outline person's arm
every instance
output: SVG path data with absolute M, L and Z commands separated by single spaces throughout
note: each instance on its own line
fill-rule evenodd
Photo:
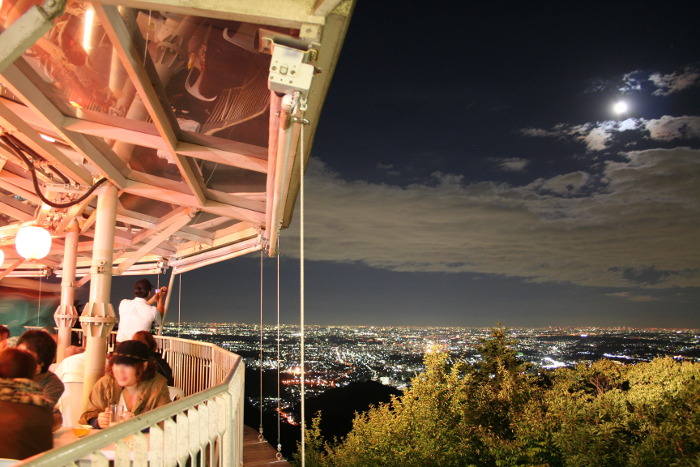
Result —
M 165 312 L 165 298 L 167 295 L 168 290 L 167 287 L 161 287 L 160 292 L 158 295 L 157 303 L 156 307 L 160 315 L 161 320 L 161 322 Z
M 151 305 L 156 301 L 156 308 L 162 320 L 165 310 L 165 297 L 167 296 L 168 288 L 164 286 L 159 289 L 154 295 L 147 300 L 147 304 Z
M 81 416 L 79 420 L 79 424 L 89 424 L 96 428 L 101 428 L 99 421 L 99 417 L 111 403 L 108 394 L 108 384 L 101 378 L 94 386 L 87 402 L 85 411 Z M 104 378 L 108 378 L 106 375 Z

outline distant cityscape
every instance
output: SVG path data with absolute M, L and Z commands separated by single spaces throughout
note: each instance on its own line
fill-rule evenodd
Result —
M 433 328 L 311 325 L 305 327 L 306 397 L 314 397 L 333 387 L 342 387 L 354 382 L 373 380 L 401 389 L 409 384 L 411 379 L 424 369 L 423 360 L 426 351 L 440 350 L 449 352 L 450 358 L 475 363 L 480 357 L 476 347 L 490 335 L 490 328 L 463 328 L 445 327 Z M 662 356 L 691 361 L 700 361 L 700 330 L 612 328 L 561 328 L 529 329 L 509 328 L 511 335 L 518 341 L 516 348 L 521 358 L 541 368 L 572 367 L 581 362 L 593 362 L 603 358 L 626 363 L 646 361 Z M 262 331 L 262 367 L 265 374 L 273 373 L 276 381 L 279 348 L 280 403 L 287 421 L 294 424 L 292 409 L 300 399 L 300 331 L 297 325 L 283 325 L 279 328 L 265 325 Z M 212 343 L 242 356 L 247 368 L 259 371 L 261 366 L 260 351 L 261 336 L 259 325 L 227 323 L 166 323 L 162 334 Z M 278 405 L 275 388 L 272 396 L 265 390 L 264 409 L 274 411 Z M 250 399 L 251 404 L 259 406 L 259 401 Z

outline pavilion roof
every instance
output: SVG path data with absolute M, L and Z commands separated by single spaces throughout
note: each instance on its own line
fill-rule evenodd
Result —
M 290 224 L 298 188 L 300 159 L 307 160 L 321 109 L 347 28 L 354 0 L 200 0 L 61 2 L 47 0 L 43 12 L 58 9 L 52 22 L 36 33 L 31 28 L 46 20 L 31 17 L 30 0 L 4 0 L 0 14 L 0 113 L 0 245 L 5 255 L 0 277 L 42 275 L 52 271 L 60 275 L 65 232 L 77 223 L 79 229 L 78 276 L 89 275 L 99 189 L 89 190 L 103 179 L 119 188 L 113 274 L 152 273 L 171 265 L 177 273 L 264 248 L 274 255 L 277 232 Z M 53 240 L 50 254 L 41 260 L 24 261 L 13 248 L 16 231 L 31 223 L 48 228 Z M 299 154 L 299 136 L 303 133 L 305 154 Z M 308 99 L 306 111 L 301 115 L 303 99 Z M 300 131 L 302 117 L 309 123 Z

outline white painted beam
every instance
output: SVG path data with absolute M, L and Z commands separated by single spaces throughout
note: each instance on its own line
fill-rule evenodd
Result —
M 313 14 L 315 0 L 268 0 L 262 1 L 240 0 L 161 0 L 157 1 L 143 0 L 102 0 L 101 3 L 155 11 L 165 11 L 185 15 L 193 15 L 275 26 L 279 26 L 299 29 L 304 23 L 323 24 L 324 18 Z
M 41 116 L 54 130 L 63 139 L 78 151 L 96 167 L 119 188 L 125 183 L 125 178 L 116 163 L 107 158 L 86 136 L 65 130 L 61 127 L 65 116 L 33 83 L 16 65 L 24 63 L 24 67 L 28 67 L 20 57 L 13 65 L 7 67 L 0 75 L 11 92 L 21 98 L 24 103 L 32 110 Z
M 206 201 L 202 180 L 197 171 L 193 169 L 186 157 L 176 154 L 179 128 L 171 111 L 162 104 L 168 101 L 163 90 L 156 87 L 160 81 L 149 57 L 142 57 L 136 46 L 143 43 L 136 21 L 132 18 L 127 25 L 115 6 L 94 4 L 95 11 L 120 60 L 160 134 L 168 152 L 173 156 L 183 178 L 200 206 Z M 149 74 L 143 64 L 151 69 Z M 145 50 L 145 46 L 141 46 L 139 50 Z
M 227 150 L 182 141 L 178 141 L 175 150 L 178 154 L 253 171 L 261 173 L 267 173 L 267 155 L 266 148 L 233 141 L 227 143 Z M 82 120 L 66 116 L 63 127 L 67 130 L 98 137 L 165 151 L 167 147 L 161 136 L 128 129 L 115 127 L 99 123 Z

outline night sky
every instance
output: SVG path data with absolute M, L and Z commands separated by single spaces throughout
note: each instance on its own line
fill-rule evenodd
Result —
M 451 326 L 490 326 L 500 322 L 509 327 L 604 326 L 700 328 L 700 52 L 696 12 L 690 2 L 491 2 L 487 4 L 430 2 L 411 8 L 407 2 L 358 2 L 318 127 L 306 180 L 306 324 Z M 182 299 L 175 288 L 168 319 L 185 321 L 258 322 L 260 309 L 260 257 L 255 254 L 182 275 Z M 283 324 L 299 322 L 299 207 L 290 228 L 282 233 L 281 292 Z M 265 258 L 264 322 L 275 322 L 276 259 Z M 129 295 L 133 277 L 115 278 L 112 303 Z M 616 115 L 611 107 L 624 99 L 629 111 Z

